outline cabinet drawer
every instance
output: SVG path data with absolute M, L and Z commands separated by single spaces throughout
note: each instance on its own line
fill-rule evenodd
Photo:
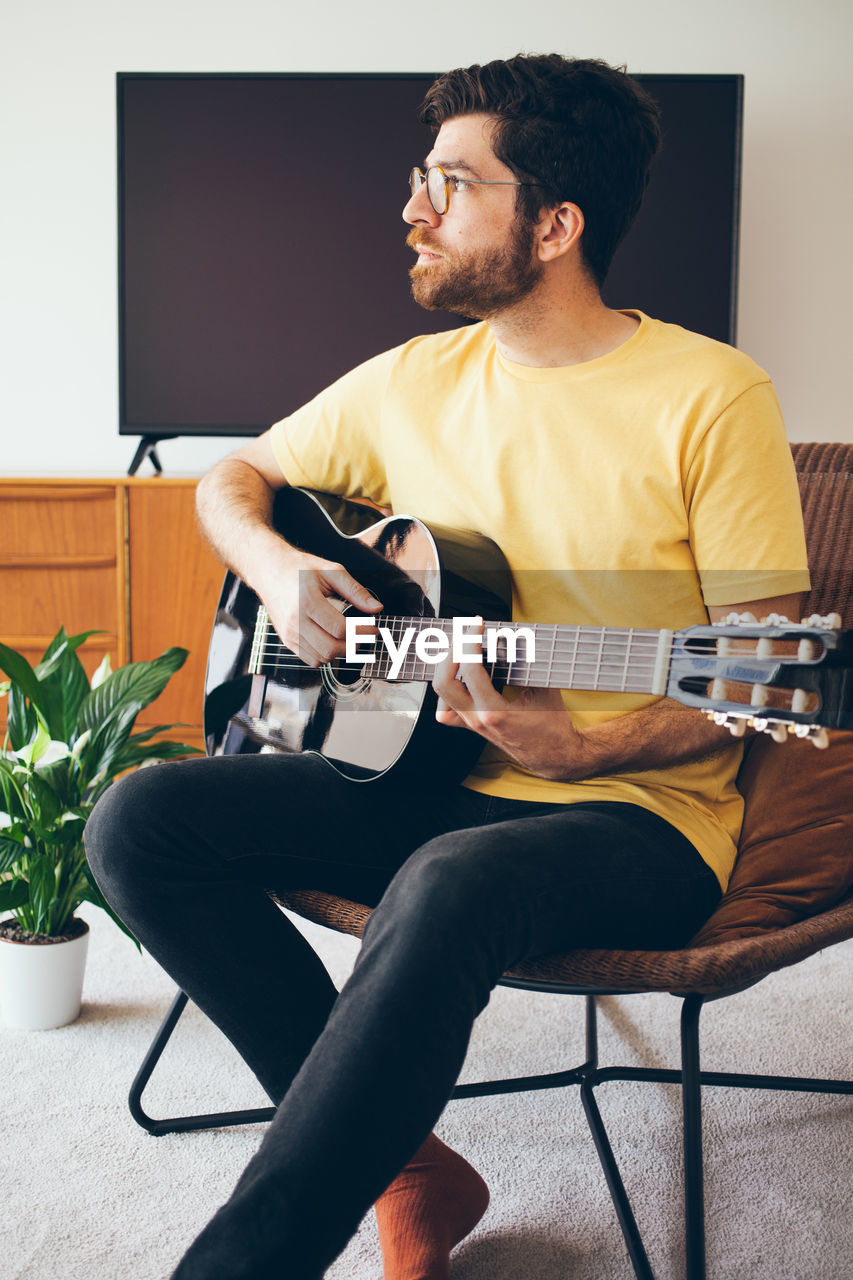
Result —
M 115 564 L 123 540 L 122 523 L 123 495 L 115 485 L 18 485 L 5 483 L 0 490 L 0 564 L 9 567 L 20 565 L 35 566 L 46 564 L 62 566 L 101 567 Z
M 35 568 L 0 568 L 0 635 L 14 646 L 14 636 L 53 636 L 61 624 L 70 635 L 84 630 L 101 629 L 110 633 L 113 645 L 120 629 L 119 608 L 121 585 L 115 564 L 104 567 L 61 568 L 46 565 Z

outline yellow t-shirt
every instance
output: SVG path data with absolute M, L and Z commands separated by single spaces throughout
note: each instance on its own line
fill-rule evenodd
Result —
M 706 605 L 734 603 L 807 589 L 806 554 L 795 473 L 775 392 L 767 375 L 745 355 L 723 344 L 635 312 L 641 323 L 628 342 L 600 358 L 571 366 L 544 368 L 517 365 L 501 357 L 488 324 L 417 338 L 363 364 L 272 429 L 273 449 L 288 482 L 351 497 L 362 496 L 425 521 L 483 533 L 501 546 L 513 574 L 513 618 L 518 621 L 677 629 L 707 621 Z M 636 803 L 665 817 L 691 840 L 725 887 L 733 862 L 743 807 L 734 782 L 742 750 L 736 742 L 719 754 L 672 767 L 565 783 L 535 777 L 488 746 L 464 785 L 488 794 L 549 802 L 616 801 Z M 566 691 L 564 701 L 580 728 L 649 704 L 651 696 Z

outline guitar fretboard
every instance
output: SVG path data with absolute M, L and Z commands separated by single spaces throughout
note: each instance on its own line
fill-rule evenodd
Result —
M 485 621 L 483 641 L 484 650 L 491 634 L 494 638 L 494 660 L 483 659 L 493 679 L 508 686 L 665 694 L 673 643 L 673 632 L 648 629 L 517 623 Z M 364 662 L 364 675 L 377 679 L 418 682 L 432 681 L 436 664 L 417 655 L 416 644 L 430 642 L 433 654 L 442 646 L 438 634 L 446 637 L 449 652 L 454 638 L 454 620 L 380 614 L 372 621 L 381 632 L 369 642 L 363 637 L 361 653 L 375 653 L 374 662 Z M 260 608 L 249 670 L 256 674 L 298 661 L 278 640 Z M 465 627 L 467 653 L 476 652 L 474 628 Z
M 664 692 L 673 634 L 652 630 L 544 624 L 517 624 L 502 622 L 484 623 L 484 647 L 490 632 L 496 634 L 496 658 L 485 664 L 493 678 L 508 686 L 649 693 Z M 416 632 L 435 628 L 453 642 L 453 620 L 406 617 L 378 617 L 377 626 L 385 626 L 398 649 L 409 627 Z M 396 680 L 427 681 L 432 680 L 436 666 L 417 657 L 414 639 L 410 642 Z M 377 678 L 388 678 L 393 664 L 392 654 L 380 637 L 376 647 L 376 659 L 369 672 Z M 510 657 L 511 643 L 506 633 L 514 633 L 517 639 L 514 661 Z M 532 633 L 534 660 L 529 660 L 529 645 L 524 633 Z M 467 648 L 474 651 L 473 631 L 472 638 Z

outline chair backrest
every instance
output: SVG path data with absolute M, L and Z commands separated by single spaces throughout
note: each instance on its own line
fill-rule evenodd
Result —
M 812 580 L 812 589 L 804 604 L 804 615 L 839 613 L 846 627 L 853 627 L 853 443 L 793 443 L 792 451 L 798 475 Z
M 729 886 L 718 909 L 693 941 L 693 945 L 705 946 L 774 931 L 831 908 L 853 890 L 853 733 L 833 733 L 829 751 L 817 751 L 807 742 L 791 739 L 780 745 L 761 735 L 749 740 L 737 783 L 746 803 L 739 852 Z M 801 492 L 812 585 L 803 607 L 804 615 L 838 613 L 847 627 L 853 626 L 853 445 L 834 443 L 805 443 L 792 446 Z

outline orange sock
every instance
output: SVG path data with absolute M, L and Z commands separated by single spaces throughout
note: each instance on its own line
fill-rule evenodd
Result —
M 385 1280 L 449 1280 L 449 1253 L 455 1245 L 471 1232 L 486 1210 L 489 1200 L 488 1187 L 477 1171 L 460 1155 L 431 1134 L 410 1162 L 378 1200 L 375 1207 L 383 1258 Z

